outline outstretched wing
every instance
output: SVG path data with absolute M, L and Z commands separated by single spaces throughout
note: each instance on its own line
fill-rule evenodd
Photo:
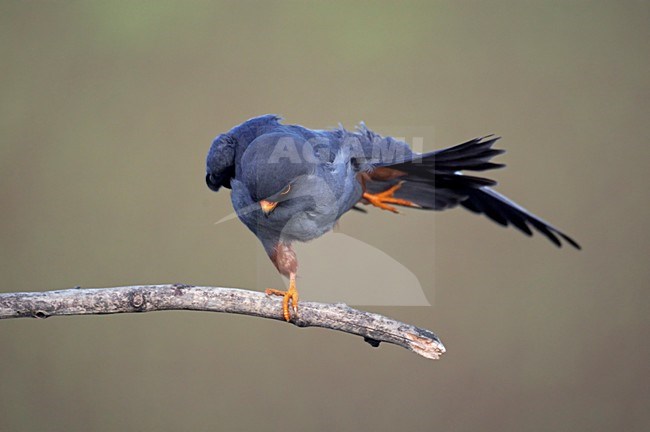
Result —
M 553 226 L 489 187 L 496 185 L 495 181 L 487 178 L 462 174 L 461 171 L 482 171 L 504 167 L 504 165 L 491 162 L 491 158 L 505 151 L 491 148 L 500 137 L 488 136 L 474 139 L 459 145 L 425 154 L 403 162 L 383 165 L 377 169 L 377 174 L 370 173 L 371 182 L 366 183 L 370 192 L 385 190 L 399 181 L 402 185 L 395 193 L 395 197 L 410 201 L 427 210 L 443 210 L 460 205 L 474 213 L 483 214 L 502 226 L 513 226 L 530 237 L 535 229 L 559 247 L 562 239 L 580 250 L 580 245 L 571 238 Z M 391 179 L 386 179 L 385 170 L 400 174 L 394 174 Z
M 562 232 L 558 229 L 501 194 L 490 188 L 485 187 L 483 188 L 466 190 L 467 198 L 460 203 L 463 207 L 477 214 L 484 214 L 490 219 L 503 226 L 513 226 L 530 237 L 533 233 L 531 227 L 535 229 L 542 234 L 560 248 L 562 244 L 559 238 L 563 239 L 577 249 L 581 249 L 580 245 L 570 237 Z

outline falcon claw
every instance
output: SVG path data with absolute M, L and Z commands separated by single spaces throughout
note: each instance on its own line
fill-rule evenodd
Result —
M 381 209 L 390 211 L 394 213 L 400 213 L 394 206 L 389 205 L 389 203 L 407 207 L 421 208 L 422 207 L 411 201 L 394 197 L 394 193 L 401 187 L 404 181 L 401 181 L 388 189 L 382 192 L 374 194 L 367 192 L 363 192 L 362 198 L 364 199 L 374 206 L 381 208 Z
M 298 292 L 295 286 L 295 280 L 292 278 L 290 281 L 289 289 L 285 291 L 274 289 L 266 289 L 265 292 L 266 295 L 275 295 L 283 297 L 282 306 L 283 317 L 288 323 L 291 319 L 291 315 L 290 310 L 293 310 L 295 316 L 298 312 L 298 305 L 299 297 Z

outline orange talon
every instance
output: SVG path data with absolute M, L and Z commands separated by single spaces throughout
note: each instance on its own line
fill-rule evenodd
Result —
M 420 208 L 420 206 L 410 201 L 394 197 L 394 193 L 401 187 L 404 182 L 402 180 L 388 189 L 382 192 L 374 194 L 364 191 L 362 197 L 374 206 L 396 213 L 399 213 L 395 207 L 387 204 L 387 203 L 410 207 Z
M 293 273 L 290 278 L 290 282 L 289 289 L 285 291 L 274 289 L 266 289 L 265 292 L 266 295 L 274 295 L 283 296 L 282 307 L 283 315 L 284 319 L 288 322 L 291 320 L 291 316 L 289 308 L 291 304 L 291 308 L 296 315 L 298 311 L 298 305 L 299 297 L 298 292 L 295 285 L 295 276 Z

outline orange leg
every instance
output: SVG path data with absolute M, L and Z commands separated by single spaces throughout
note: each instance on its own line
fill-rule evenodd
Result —
M 296 287 L 295 279 L 296 277 L 295 273 L 290 273 L 290 280 L 289 289 L 285 291 L 274 289 L 266 289 L 265 292 L 266 295 L 274 295 L 283 296 L 282 306 L 283 314 L 284 319 L 289 322 L 291 318 L 290 309 L 291 308 L 296 315 L 298 311 L 298 304 L 299 296 Z
M 410 201 L 394 197 L 394 193 L 400 188 L 404 181 L 400 181 L 400 182 L 386 190 L 376 194 L 367 193 L 364 186 L 364 191 L 362 198 L 366 200 L 371 204 L 382 209 L 392 211 L 390 212 L 399 213 L 397 209 L 389 204 L 394 204 L 409 207 L 419 208 L 420 206 Z M 365 181 L 362 185 L 365 186 Z

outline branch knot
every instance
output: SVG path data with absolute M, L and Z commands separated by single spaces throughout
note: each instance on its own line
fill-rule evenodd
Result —
M 143 292 L 135 291 L 133 292 L 132 292 L 130 296 L 129 295 L 130 299 L 131 306 L 135 308 L 136 310 L 140 311 L 144 310 L 145 304 L 146 304 L 146 300 L 145 296 Z
M 44 319 L 49 317 L 49 314 L 46 312 L 42 310 L 34 310 L 31 315 L 35 318 L 40 319 Z

